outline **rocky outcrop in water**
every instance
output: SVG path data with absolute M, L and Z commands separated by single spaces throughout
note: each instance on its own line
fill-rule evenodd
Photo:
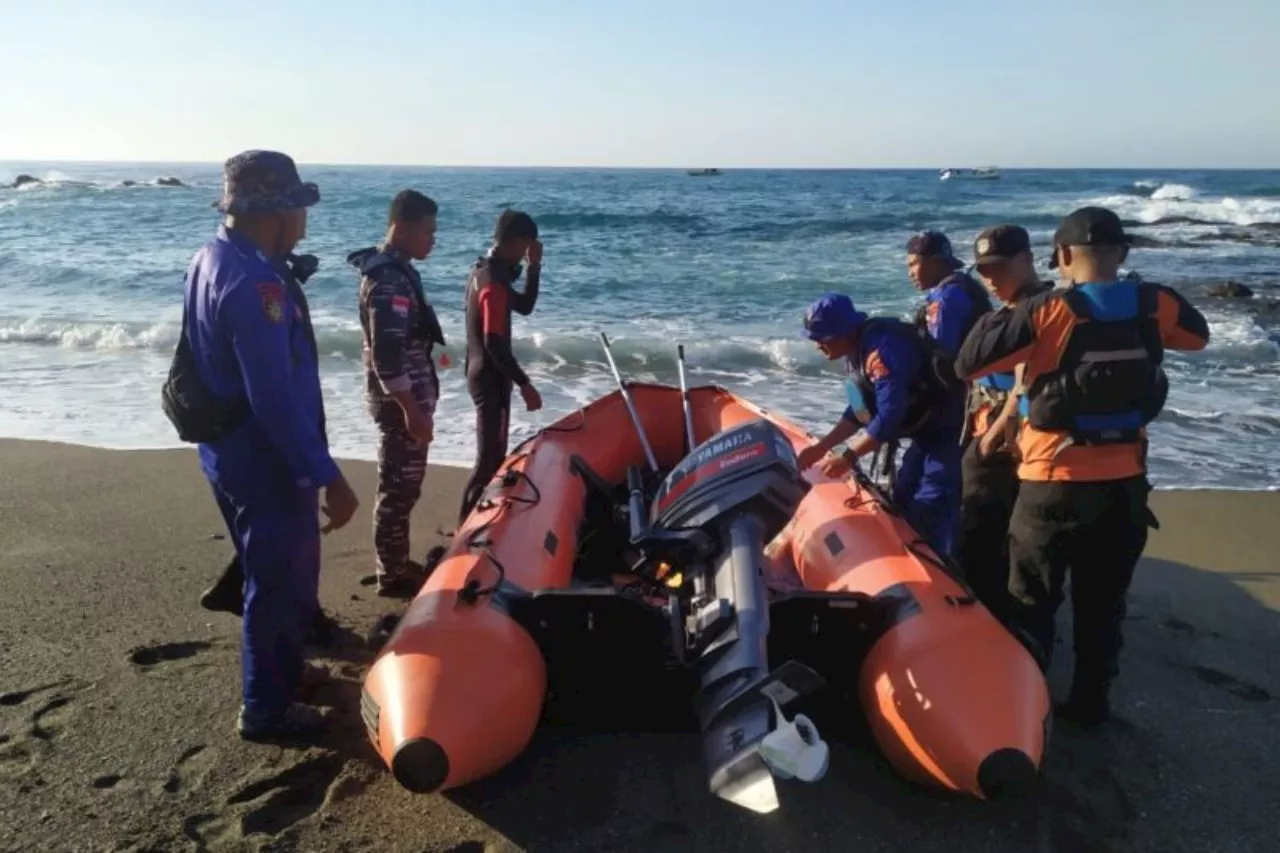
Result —
M 1207 290 L 1207 295 L 1218 298 L 1247 299 L 1252 298 L 1254 294 L 1253 290 L 1242 284 L 1231 281 L 1227 281 L 1222 283 L 1210 286 Z
M 176 177 L 160 177 L 155 182 L 156 186 L 173 187 L 183 187 L 186 185 Z
M 24 174 L 19 174 L 12 184 L 12 188 L 19 188 L 28 184 L 37 183 L 35 184 L 43 183 L 42 180 L 30 175 Z

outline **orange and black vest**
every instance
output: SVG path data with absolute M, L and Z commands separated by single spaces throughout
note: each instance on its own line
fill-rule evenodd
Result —
M 1157 417 L 1167 400 L 1168 380 L 1162 366 L 1164 349 L 1156 315 L 1158 290 L 1154 283 L 1122 281 L 1074 286 L 1060 295 L 1076 319 L 1055 370 L 1036 376 L 1021 404 L 1026 419 L 1035 429 L 1066 432 L 1077 445 L 1101 445 L 1131 443 L 1141 439 L 1144 427 Z

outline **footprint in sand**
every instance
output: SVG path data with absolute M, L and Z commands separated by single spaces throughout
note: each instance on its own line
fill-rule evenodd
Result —
M 65 696 L 58 696 L 49 700 L 34 712 L 30 718 L 30 733 L 32 737 L 42 741 L 49 741 L 59 734 L 72 715 L 73 711 L 70 707 L 72 700 Z
M 251 807 L 240 815 L 240 828 L 243 838 L 258 833 L 276 835 L 313 815 L 329 801 L 350 797 L 355 791 L 337 791 L 336 786 L 346 764 L 346 759 L 335 753 L 323 753 L 306 759 L 269 776 L 244 785 L 227 800 L 228 806 L 246 804 Z
M 13 778 L 20 777 L 34 766 L 34 757 L 30 747 L 21 741 L 5 741 L 0 747 L 0 778 Z
M 91 783 L 94 788 L 101 789 L 109 789 L 114 787 L 124 778 L 119 774 L 108 774 L 94 778 Z
M 195 849 L 199 853 L 216 849 L 223 849 L 228 844 L 237 844 L 240 840 L 237 822 L 233 816 L 203 813 L 185 817 L 182 824 L 184 836 L 195 844 Z
M 27 689 L 8 692 L 0 694 L 0 707 L 11 707 L 23 704 L 36 694 L 62 686 L 70 683 L 70 679 L 64 679 L 60 681 Z
M 1139 814 L 1133 798 L 1112 771 L 1103 766 L 1092 766 L 1069 788 L 1053 785 L 1055 803 L 1041 831 L 1046 835 L 1041 839 L 1050 849 L 1092 851 L 1099 853 L 1120 853 L 1131 849 L 1134 824 Z
M 188 641 L 182 642 L 150 645 L 132 649 L 127 656 L 130 662 L 146 671 L 161 664 L 193 658 L 197 655 L 212 648 L 212 643 L 204 641 Z
M 1229 693 L 1247 701 L 1259 703 L 1270 701 L 1272 697 L 1268 691 L 1256 685 L 1241 680 L 1224 672 L 1205 666 L 1192 665 L 1186 668 L 1205 683 L 1222 689 Z
M 215 761 L 215 751 L 201 744 L 190 747 L 184 751 L 175 764 L 163 786 L 164 791 L 172 795 L 199 787 Z

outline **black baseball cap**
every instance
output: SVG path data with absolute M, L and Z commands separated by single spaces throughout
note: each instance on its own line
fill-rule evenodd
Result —
M 950 240 L 944 233 L 934 230 L 927 230 L 916 233 L 908 240 L 906 246 L 908 254 L 916 255 L 922 257 L 936 257 L 944 260 L 954 268 L 961 268 L 964 264 L 955 257 Z
M 1132 240 L 1125 232 L 1120 218 L 1111 210 L 1095 206 L 1088 206 L 1076 210 L 1066 216 L 1061 222 L 1053 237 L 1054 253 L 1049 263 L 1050 269 L 1058 267 L 1056 246 L 1119 246 L 1128 247 L 1132 245 Z
M 995 261 L 1011 259 L 1022 253 L 1031 251 L 1030 237 L 1027 231 L 1021 227 L 1013 224 L 1003 224 L 984 230 L 977 238 L 974 245 L 974 265 L 978 265 Z

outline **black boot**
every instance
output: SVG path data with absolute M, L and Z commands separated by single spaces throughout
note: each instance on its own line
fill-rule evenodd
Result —
M 1071 693 L 1067 701 L 1059 705 L 1055 710 L 1057 716 L 1086 728 L 1095 727 L 1110 719 L 1111 713 L 1109 698 L 1110 682 L 1083 683 L 1077 680 L 1073 685 Z
M 243 616 L 243 590 L 245 578 L 238 556 L 232 558 L 215 584 L 203 592 L 200 599 L 200 605 L 207 610 L 232 613 L 237 616 Z
M 306 636 L 306 643 L 323 648 L 329 648 L 335 645 L 342 629 L 338 623 L 318 606 L 316 612 Z

